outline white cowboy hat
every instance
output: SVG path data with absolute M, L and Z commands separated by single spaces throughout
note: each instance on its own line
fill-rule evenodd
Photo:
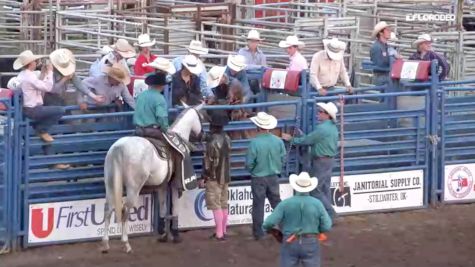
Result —
M 303 172 L 298 175 L 292 173 L 289 177 L 289 183 L 294 190 L 301 193 L 307 193 L 313 191 L 318 185 L 318 179 L 315 177 L 310 177 L 310 176 L 307 172 Z
M 384 21 L 380 21 L 382 22 L 377 23 L 374 27 L 373 31 L 371 35 L 372 38 L 375 38 L 377 34 L 383 30 L 384 29 L 390 26 Z
M 432 42 L 435 40 L 428 34 L 421 34 L 423 35 L 419 35 L 416 41 L 413 42 L 413 46 L 416 47 L 418 47 L 418 45 L 424 42 Z
M 218 66 L 213 66 L 209 71 L 207 77 L 207 84 L 209 88 L 214 88 L 218 86 L 221 80 L 225 73 L 226 67 Z
M 123 39 L 118 39 L 114 45 L 111 47 L 124 58 L 130 58 L 135 56 L 136 54 L 135 49 L 131 46 L 127 40 Z
M 203 47 L 201 42 L 197 40 L 192 40 L 189 45 L 188 50 L 191 54 L 201 55 L 205 55 L 208 54 L 208 49 Z
M 200 63 L 197 58 L 193 55 L 186 55 L 183 60 L 182 64 L 193 74 L 198 75 L 201 73 L 202 69 Z
M 155 60 L 150 63 L 144 63 L 143 66 L 144 67 L 148 66 L 153 68 L 167 73 L 171 75 L 173 75 L 176 71 L 175 67 L 171 62 L 171 61 L 165 58 L 159 57 L 158 56 Z
M 337 119 L 336 114 L 337 116 L 338 110 L 338 109 L 334 103 L 330 102 L 326 103 L 320 102 L 316 104 L 316 105 L 322 109 L 327 113 L 329 114 L 332 119 L 332 120 L 336 121 Z
M 273 116 L 264 112 L 258 112 L 256 116 L 250 118 L 250 119 L 254 124 L 260 128 L 268 130 L 274 129 L 277 125 L 278 123 L 277 119 Z
M 20 88 L 21 81 L 20 80 L 17 76 L 10 78 L 7 84 L 7 89 L 14 90 L 19 90 Z
M 231 69 L 237 72 L 239 72 L 245 69 L 247 65 L 246 64 L 246 60 L 244 56 L 240 55 L 229 55 L 228 58 L 227 62 L 227 66 Z
M 330 58 L 330 59 L 335 60 L 340 60 L 343 58 L 344 52 L 346 48 L 346 44 L 344 42 L 340 41 L 336 38 L 331 38 L 333 39 L 324 39 L 323 42 L 325 50 Z
M 131 79 L 128 73 L 120 63 L 113 65 L 109 67 L 109 66 L 104 67 L 104 70 L 103 70 L 106 74 L 107 75 L 115 80 L 120 82 L 126 85 L 130 84 L 131 80 Z
M 279 43 L 279 47 L 284 48 L 286 48 L 292 46 L 297 46 L 300 48 L 305 46 L 304 42 L 300 41 L 297 36 L 289 36 L 285 39 L 287 40 L 281 41 Z
M 58 49 L 52 52 L 49 56 L 51 62 L 55 69 L 59 71 L 62 75 L 67 76 L 68 76 L 74 73 L 76 69 L 76 63 L 75 58 L 73 54 L 70 50 L 62 48 L 63 49 Z
M 388 44 L 394 46 L 399 39 L 397 37 L 395 32 L 391 32 L 390 38 L 388 40 Z
M 26 50 L 19 54 L 18 58 L 15 60 L 13 66 L 14 70 L 18 70 L 24 67 L 30 63 L 44 57 L 45 56 L 35 55 L 34 55 L 32 51 L 28 50 Z
M 264 40 L 260 38 L 260 35 L 258 31 L 253 29 L 248 32 L 247 40 L 254 40 L 261 41 Z
M 96 53 L 103 56 L 108 54 L 114 50 L 111 46 L 107 45 L 103 46 L 100 50 L 96 51 Z
M 140 34 L 136 43 L 134 43 L 134 46 L 143 47 L 150 47 L 155 45 L 156 41 L 155 39 L 151 40 L 149 35 L 147 34 Z

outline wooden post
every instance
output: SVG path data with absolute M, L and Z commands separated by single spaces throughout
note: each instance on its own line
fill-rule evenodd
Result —
M 457 3 L 456 20 L 456 27 L 457 31 L 462 31 L 463 29 L 463 10 L 464 0 L 458 0 Z

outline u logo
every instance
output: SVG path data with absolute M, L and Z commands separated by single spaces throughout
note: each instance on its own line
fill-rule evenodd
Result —
M 37 209 L 33 209 L 31 213 L 32 218 L 31 219 L 31 229 L 33 234 L 38 238 L 45 238 L 50 235 L 53 229 L 54 219 L 54 208 L 46 208 L 48 209 L 38 208 Z M 47 211 L 47 214 L 44 213 L 45 209 Z

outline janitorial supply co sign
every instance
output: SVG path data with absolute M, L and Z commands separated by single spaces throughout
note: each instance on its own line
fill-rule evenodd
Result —
M 199 189 L 184 192 L 182 197 L 178 200 L 179 228 L 191 228 L 211 226 L 214 225 L 212 211 L 207 210 L 205 200 L 205 190 Z M 228 192 L 229 194 L 229 214 L 228 221 L 229 225 L 248 224 L 252 223 L 251 213 L 252 211 L 252 192 L 250 186 L 234 186 L 229 188 Z M 289 184 L 280 184 L 280 195 L 283 200 L 293 195 L 293 191 Z M 265 216 L 267 216 L 271 213 L 272 209 L 268 201 L 266 199 L 265 208 Z
M 104 211 L 105 199 L 93 199 L 86 200 L 29 205 L 29 228 L 28 243 L 43 243 L 59 241 L 67 241 L 81 239 L 86 239 L 102 237 L 105 231 L 104 222 Z M 138 203 L 138 207 L 130 209 L 129 222 L 129 234 L 140 233 L 148 233 L 152 231 L 152 199 L 151 195 L 140 195 Z M 108 230 L 110 235 L 120 235 L 122 231 L 120 223 L 116 222 L 114 213 L 113 212 L 110 226 Z
M 451 165 L 445 166 L 444 193 L 444 201 L 460 201 L 475 200 L 475 164 L 462 164 L 460 165 Z

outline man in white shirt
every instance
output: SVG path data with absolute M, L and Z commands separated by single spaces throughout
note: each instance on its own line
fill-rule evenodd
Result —
M 297 36 L 289 36 L 285 39 L 287 40 L 280 41 L 279 46 L 279 47 L 284 48 L 286 49 L 287 53 L 289 56 L 290 62 L 288 68 L 287 66 L 287 70 L 292 71 L 300 71 L 308 69 L 308 63 L 307 61 L 299 51 L 299 49 L 303 48 L 305 46 L 304 42 L 300 41 Z

